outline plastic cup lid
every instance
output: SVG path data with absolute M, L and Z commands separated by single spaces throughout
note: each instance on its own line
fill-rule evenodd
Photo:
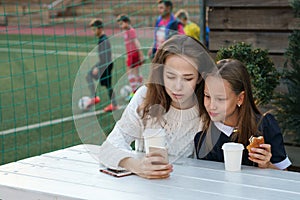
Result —
M 231 142 L 227 142 L 229 143 L 224 143 L 222 147 L 223 150 L 230 151 L 234 151 L 243 150 L 244 148 L 243 144 Z

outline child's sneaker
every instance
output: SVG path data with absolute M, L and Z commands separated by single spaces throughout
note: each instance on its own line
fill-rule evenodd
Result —
M 113 104 L 110 104 L 102 110 L 104 110 L 104 112 L 111 112 L 118 109 L 118 106 L 114 106 Z
M 97 96 L 93 97 L 95 98 L 91 98 L 91 100 L 90 104 L 93 105 L 98 104 L 100 102 L 100 98 Z
M 97 104 L 101 101 L 99 97 L 98 96 L 94 96 L 96 97 L 90 99 L 89 105 L 87 106 L 87 110 L 89 110 L 91 106 Z

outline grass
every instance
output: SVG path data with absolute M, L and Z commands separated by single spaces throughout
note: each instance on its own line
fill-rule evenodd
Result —
M 82 36 L 43 36 L 29 35 L 0 35 L 0 63 L 1 67 L 0 74 L 0 131 L 6 130 L 38 123 L 62 118 L 72 116 L 72 101 L 73 87 L 79 67 L 87 60 L 85 54 L 93 50 L 97 42 L 94 37 Z M 93 126 L 97 123 L 102 129 L 100 133 L 96 131 L 86 136 L 79 135 L 75 126 L 74 121 L 70 121 L 18 132 L 2 135 L 0 135 L 0 147 L 1 157 L 0 164 L 3 164 L 32 156 L 78 144 L 84 142 L 101 144 L 114 125 L 115 121 L 119 119 L 122 113 L 122 109 L 113 113 L 105 113 L 97 116 L 97 122 L 89 118 L 83 119 L 87 126 Z M 111 40 L 114 55 L 118 57 L 114 60 L 114 67 L 112 77 L 113 83 L 116 87 L 116 93 L 122 85 L 127 84 L 127 77 L 125 74 L 125 68 L 124 47 L 123 38 L 119 37 Z M 96 106 L 95 110 L 100 110 L 109 103 L 107 92 L 105 88 L 98 86 L 97 93 L 101 98 L 101 103 Z M 125 103 L 121 98 L 118 98 L 119 105 Z M 143 73 L 145 77 L 148 72 L 147 69 Z M 84 93 L 88 89 L 83 86 Z M 75 113 L 81 112 L 75 109 Z

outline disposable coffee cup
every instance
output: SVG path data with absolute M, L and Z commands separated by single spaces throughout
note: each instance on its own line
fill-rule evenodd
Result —
M 230 142 L 228 143 L 223 144 L 222 148 L 223 150 L 225 166 L 225 170 L 230 171 L 240 171 L 241 169 L 242 154 L 244 147 L 243 145 L 239 143 Z
M 166 145 L 166 137 L 164 129 L 146 129 L 144 132 L 144 140 L 145 152 L 148 153 L 149 153 L 149 148 L 150 146 L 157 147 L 165 147 Z

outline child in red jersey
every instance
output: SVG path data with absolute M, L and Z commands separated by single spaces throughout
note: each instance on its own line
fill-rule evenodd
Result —
M 139 74 L 139 68 L 142 64 L 144 60 L 143 52 L 142 52 L 140 43 L 138 39 L 137 40 L 136 30 L 131 26 L 131 22 L 128 16 L 122 14 L 118 16 L 117 21 L 121 29 L 124 30 L 124 39 L 127 55 L 127 59 L 126 63 L 127 67 L 126 73 L 127 72 L 129 82 L 132 89 L 132 93 L 131 93 L 130 97 L 132 97 L 136 90 L 141 86 L 143 81 L 143 77 Z

